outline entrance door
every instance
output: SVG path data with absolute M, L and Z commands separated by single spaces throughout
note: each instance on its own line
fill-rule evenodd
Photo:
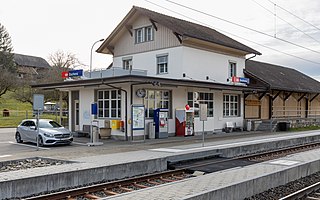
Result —
M 79 127 L 79 100 L 75 100 L 74 103 L 74 112 L 75 126 L 75 130 L 80 130 Z

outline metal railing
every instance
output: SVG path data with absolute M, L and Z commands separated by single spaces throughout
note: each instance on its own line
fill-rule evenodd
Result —
M 109 69 L 103 69 L 95 70 L 91 72 L 91 78 L 102 78 L 119 76 L 130 75 L 142 75 L 146 76 L 147 74 L 147 70 L 136 69 L 128 70 L 118 67 L 113 67 Z M 83 73 L 85 77 L 90 77 L 90 72 L 87 71 Z
M 17 110 L 7 110 L 5 111 L 1 111 L 0 120 L 0 127 L 15 127 L 19 125 L 22 120 L 35 118 L 35 113 L 31 110 L 23 110 L 25 111 Z M 45 119 L 51 119 L 60 122 L 60 111 L 58 110 L 54 110 L 52 111 L 44 111 L 40 116 L 40 118 Z M 64 127 L 68 127 L 68 111 L 63 111 L 63 114 L 61 119 L 61 123 Z

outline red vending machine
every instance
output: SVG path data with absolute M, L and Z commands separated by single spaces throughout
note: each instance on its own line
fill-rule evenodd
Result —
M 194 114 L 193 110 L 180 109 L 176 109 L 175 117 L 176 129 L 176 136 L 189 136 L 194 135 Z

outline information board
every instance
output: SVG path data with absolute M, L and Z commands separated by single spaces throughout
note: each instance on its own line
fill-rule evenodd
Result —
M 132 130 L 144 130 L 145 128 L 145 109 L 144 105 L 132 105 Z

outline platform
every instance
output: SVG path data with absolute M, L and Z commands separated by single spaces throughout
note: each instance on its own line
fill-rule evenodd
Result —
M 206 142 L 203 148 L 200 143 L 195 143 L 184 145 L 178 145 L 172 140 L 178 140 L 175 138 L 171 140 L 159 140 L 149 141 L 141 145 L 146 149 L 119 153 L 112 153 L 105 155 L 101 155 L 82 157 L 78 157 L 72 160 L 74 163 L 64 165 L 30 169 L 1 173 L 0 180 L 1 198 L 20 197 L 45 191 L 56 190 L 60 188 L 72 187 L 93 182 L 98 182 L 104 180 L 111 180 L 124 178 L 153 172 L 166 170 L 168 161 L 174 162 L 185 159 L 190 159 L 200 157 L 204 157 L 208 155 L 218 153 L 223 156 L 228 157 L 257 151 L 284 147 L 296 144 L 301 144 L 316 141 L 320 141 L 320 131 L 310 131 L 301 133 L 287 133 L 279 135 L 275 134 L 253 135 L 245 137 L 214 138 Z M 259 164 L 255 165 L 257 172 L 262 171 L 262 176 L 276 172 L 289 166 L 284 166 L 280 163 Z M 200 188 L 189 193 L 187 191 L 181 192 L 180 197 L 187 194 L 196 196 L 201 193 L 209 192 L 217 189 L 216 187 L 224 187 L 229 184 L 231 187 L 231 182 L 227 183 L 223 182 L 223 184 L 214 185 L 214 188 L 209 187 Z M 297 160 L 296 166 L 302 165 L 299 173 L 292 172 L 290 173 L 304 175 L 304 167 L 309 174 L 314 170 L 307 167 L 315 164 L 306 164 L 304 160 L 307 156 L 302 156 L 301 160 Z M 249 179 L 260 175 L 256 174 L 249 175 L 254 169 L 249 166 L 239 169 L 241 173 L 246 174 L 241 180 L 246 180 L 251 181 Z M 230 170 L 226 170 L 224 175 L 226 180 L 229 179 L 234 183 L 240 183 L 238 178 L 233 176 Z M 309 160 L 315 163 L 319 162 L 314 157 L 310 157 Z M 151 146 L 162 146 L 158 144 L 163 142 L 165 147 L 155 148 Z M 136 144 L 132 144 L 132 149 L 138 149 Z M 214 179 L 210 178 L 209 173 L 208 181 L 216 182 Z M 92 147 L 98 150 L 102 147 Z M 115 145 L 109 148 L 115 149 Z M 195 178 L 195 181 L 203 182 Z M 218 171 L 216 175 L 222 173 Z M 317 170 L 320 168 L 318 163 Z M 265 167 L 270 165 L 274 167 Z M 171 145 L 170 148 L 165 146 Z M 183 181 L 177 185 L 184 183 Z M 200 187 L 201 183 L 197 183 Z M 192 185 L 195 183 L 188 183 Z M 308 166 L 302 166 L 303 164 Z

